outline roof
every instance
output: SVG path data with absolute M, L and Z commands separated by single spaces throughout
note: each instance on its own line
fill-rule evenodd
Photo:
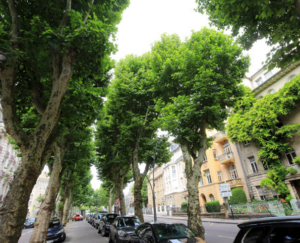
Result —
M 251 225 L 259 224 L 263 224 L 274 223 L 274 224 L 281 223 L 300 223 L 300 216 L 298 215 L 296 216 L 292 216 L 274 217 L 269 217 L 257 219 L 250 220 L 242 223 L 238 224 L 239 227 L 243 227 Z

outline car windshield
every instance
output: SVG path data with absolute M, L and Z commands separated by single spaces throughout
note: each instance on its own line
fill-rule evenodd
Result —
M 59 228 L 61 225 L 60 220 L 52 220 L 54 221 L 50 221 L 49 225 L 49 229 L 52 228 Z
M 158 238 L 172 239 L 187 238 L 193 238 L 197 236 L 197 235 L 192 232 L 189 228 L 182 224 L 153 224 L 154 230 L 155 233 Z
M 128 227 L 132 226 L 130 227 L 134 227 L 140 225 L 140 223 L 138 219 L 136 218 L 123 218 L 123 220 L 124 226 Z
M 105 216 L 107 217 L 107 222 L 109 223 L 113 223 L 115 219 L 117 216 L 118 215 L 109 215 Z
M 35 218 L 29 218 L 28 221 L 31 222 L 35 222 Z

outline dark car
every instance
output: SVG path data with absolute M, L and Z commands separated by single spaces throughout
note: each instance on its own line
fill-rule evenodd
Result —
M 240 230 L 235 239 L 234 243 L 240 243 L 244 242 L 255 243 L 296 243 L 300 242 L 300 216 L 286 216 L 284 217 L 271 217 L 252 220 L 238 224 Z
M 110 226 L 114 221 L 117 216 L 119 216 L 119 214 L 108 214 L 104 216 L 100 219 L 100 222 L 98 228 L 98 233 L 101 233 L 102 236 L 107 236 L 105 235 L 109 234 L 110 230 Z
M 89 215 L 88 222 L 88 223 L 92 224 L 92 220 L 93 220 L 94 213 L 92 213 Z
M 30 218 L 26 219 L 26 220 L 24 224 L 24 226 L 25 230 L 27 228 L 34 228 L 34 223 L 36 222 L 36 218 Z
M 109 213 L 105 211 L 101 211 L 99 212 L 94 215 L 92 225 L 97 229 L 99 225 L 100 219 L 105 215 Z
M 135 216 L 118 216 L 111 225 L 110 228 L 109 240 L 110 242 L 119 243 L 123 243 L 128 242 L 128 241 L 130 237 L 134 233 L 136 229 L 140 224 L 138 218 Z
M 150 222 L 152 223 L 145 223 L 138 226 L 134 234 L 129 238 L 129 243 L 155 243 L 159 242 L 170 243 L 176 243 L 178 242 L 183 243 L 187 242 L 196 243 L 203 243 L 205 242 L 187 227 L 186 225 L 178 223 L 156 223 Z
M 64 229 L 64 225 L 62 225 L 61 220 L 56 218 L 57 219 L 50 220 L 49 225 L 48 231 L 47 234 L 46 243 L 55 242 L 61 242 L 65 241 L 66 237 L 66 234 Z

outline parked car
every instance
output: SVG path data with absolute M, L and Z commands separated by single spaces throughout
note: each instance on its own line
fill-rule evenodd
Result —
M 104 215 L 108 214 L 109 213 L 105 211 L 101 211 L 99 212 L 94 215 L 94 217 L 92 225 L 96 228 L 98 228 L 100 220 Z
M 24 229 L 29 228 L 34 228 L 34 223 L 36 222 L 36 218 L 30 218 L 26 219 L 26 220 L 24 224 Z
M 140 224 L 138 218 L 135 216 L 118 216 L 111 225 L 110 228 L 109 240 L 110 242 L 119 243 L 127 243 L 129 239 L 134 233 L 136 229 Z
M 104 215 L 100 220 L 98 228 L 98 233 L 101 233 L 102 236 L 105 236 L 109 234 L 110 230 L 110 226 L 114 221 L 117 216 L 119 216 L 119 214 L 106 214 L 108 215 Z
M 250 242 L 253 243 L 293 243 L 300 242 L 300 216 L 286 216 L 284 217 L 272 217 L 250 220 L 237 225 L 241 229 L 235 238 L 234 243 Z
M 88 223 L 92 224 L 94 213 L 91 213 L 88 219 Z
M 82 216 L 78 214 L 77 214 L 72 217 L 72 221 L 82 221 L 83 220 L 83 216 Z
M 46 243 L 55 242 L 61 242 L 65 241 L 66 237 L 66 234 L 64 228 L 65 225 L 62 225 L 61 220 L 56 218 L 51 220 L 50 219 L 46 241 Z
M 179 242 L 186 243 L 184 242 L 201 243 L 206 242 L 199 237 L 191 230 L 187 226 L 183 224 L 177 223 L 158 223 L 151 222 L 149 223 L 145 223 L 138 226 L 133 235 L 128 239 L 129 243 L 141 243 L 139 242 L 148 243 L 154 243 L 161 242 L 172 243 Z

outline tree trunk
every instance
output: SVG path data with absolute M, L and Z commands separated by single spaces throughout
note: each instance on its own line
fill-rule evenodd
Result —
M 200 159 L 194 161 L 194 166 L 191 157 L 189 153 L 187 144 L 182 144 L 181 147 L 185 164 L 186 164 L 185 169 L 187 180 L 187 187 L 189 195 L 188 198 L 188 227 L 194 231 L 199 237 L 205 240 L 205 231 L 202 222 L 200 214 L 200 205 L 199 196 L 198 183 L 200 179 L 200 173 L 201 163 L 199 167 Z M 199 153 L 199 157 L 203 159 L 203 152 Z
M 119 178 L 119 180 L 115 182 L 116 190 L 116 198 L 119 199 L 120 203 L 119 207 L 120 213 L 121 216 L 126 215 L 125 198 L 124 199 L 123 186 L 123 179 L 121 178 Z
M 65 224 L 67 223 L 67 221 L 69 213 L 70 206 L 71 200 L 71 191 L 70 189 L 66 198 L 64 207 L 63 212 L 63 214 L 62 223 Z
M 5 199 L 0 209 L 0 243 L 13 243 L 18 242 L 21 235 L 27 213 L 28 203 L 30 195 L 38 177 L 40 174 L 43 168 L 42 164 L 45 165 L 44 160 L 48 160 L 51 154 L 51 150 L 47 151 L 43 153 L 37 148 L 34 150 L 22 150 L 23 154 L 22 161 L 17 174 L 14 179 L 11 183 L 10 189 L 7 194 Z
M 142 202 L 143 204 L 141 192 L 142 188 L 143 181 L 140 179 L 141 180 L 136 180 L 134 186 L 134 203 L 135 215 L 140 219 L 138 220 L 142 223 L 144 223 L 143 210 Z
M 40 211 L 34 228 L 33 233 L 30 239 L 30 243 L 42 243 L 46 241 L 47 234 L 49 222 L 55 206 L 55 201 L 60 187 L 62 175 L 61 170 L 62 167 L 61 152 L 59 148 L 55 148 L 55 159 L 49 183 L 47 187 L 45 197 L 40 207 Z
M 109 203 L 108 207 L 110 207 L 108 209 L 109 213 L 112 213 L 112 203 L 113 191 L 115 186 L 113 184 L 113 186 L 110 190 L 109 199 Z

